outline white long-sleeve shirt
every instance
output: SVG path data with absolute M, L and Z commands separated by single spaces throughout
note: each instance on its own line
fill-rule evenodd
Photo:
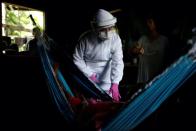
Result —
M 121 40 L 118 34 L 117 33 L 113 33 L 113 37 L 109 39 L 103 41 L 99 39 L 98 39 L 97 35 L 93 32 L 87 32 L 80 40 L 78 45 L 76 46 L 74 56 L 73 54 L 74 62 L 79 69 L 88 77 L 89 77 L 94 73 L 96 73 L 100 82 L 109 83 L 117 83 L 117 84 L 122 80 L 123 74 L 124 65 L 123 58 L 122 45 Z
M 163 67 L 164 62 L 164 58 L 166 51 L 167 50 L 165 50 L 168 43 L 168 40 L 166 36 L 160 35 L 158 38 L 153 41 L 150 41 L 147 36 L 143 36 L 139 39 L 138 44 L 139 42 L 139 47 L 142 47 L 144 50 L 144 54 L 140 55 L 139 56 L 138 73 L 138 83 L 141 83 L 146 82 L 150 80 L 154 77 L 159 74 Z

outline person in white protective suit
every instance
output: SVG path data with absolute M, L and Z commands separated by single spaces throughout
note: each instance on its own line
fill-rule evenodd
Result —
M 73 60 L 75 64 L 87 77 L 110 95 L 115 101 L 119 101 L 121 96 L 120 95 L 118 87 L 120 81 L 122 80 L 123 74 L 124 65 L 121 39 L 116 31 L 115 25 L 117 21 L 117 20 L 112 14 L 105 10 L 101 9 L 99 9 L 96 14 L 92 22 L 91 21 L 92 26 L 92 30 L 87 32 L 80 37 L 79 42 L 76 46 L 75 51 L 73 55 Z

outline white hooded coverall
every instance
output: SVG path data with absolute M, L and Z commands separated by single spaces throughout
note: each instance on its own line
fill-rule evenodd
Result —
M 79 40 L 79 44 L 76 46 L 74 55 L 73 56 L 75 65 L 89 78 L 94 72 L 97 76 L 97 78 L 100 83 L 98 83 L 99 87 L 106 91 L 106 92 L 110 89 L 111 85 L 111 83 L 115 83 L 119 84 L 119 83 L 122 79 L 124 66 L 123 59 L 122 45 L 121 40 L 119 36 L 116 32 L 113 32 L 113 34 L 111 38 L 104 40 L 102 40 L 98 39 L 97 35 L 93 31 L 89 31 Z

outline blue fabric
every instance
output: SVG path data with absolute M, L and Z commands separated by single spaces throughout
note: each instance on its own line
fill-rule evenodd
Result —
M 131 130 L 135 128 L 139 124 L 147 117 L 151 114 L 170 96 L 190 77 L 196 72 L 196 62 L 186 55 L 183 56 L 176 62 L 168 68 L 161 74 L 153 79 L 138 96 L 133 98 L 129 104 L 122 109 L 114 117 L 102 130 L 105 131 L 111 131 L 115 130 L 122 131 Z M 50 91 L 58 108 L 63 115 L 67 121 L 74 121 L 75 115 L 67 99 L 62 91 L 59 87 L 58 83 L 56 80 L 53 72 L 52 63 L 53 62 L 48 55 L 48 53 L 43 45 L 43 41 L 40 41 L 41 44 L 38 44 L 39 51 L 42 63 L 46 76 Z M 70 70 L 71 74 L 67 72 L 72 79 L 77 81 L 77 83 L 81 85 L 80 88 L 85 92 L 96 98 L 101 98 L 104 100 L 110 100 L 108 96 L 104 94 L 101 90 L 94 86 L 84 77 L 81 76 L 79 72 L 75 71 L 72 64 L 68 63 L 67 66 Z M 72 96 L 74 95 L 71 89 L 64 78 L 60 70 L 57 70 L 57 76 L 59 81 L 63 86 L 66 91 Z
M 72 96 L 74 96 L 74 95 L 67 83 L 64 78 L 60 70 L 58 68 L 57 72 L 57 76 L 60 82 L 62 82 L 62 84 L 66 91 Z
M 64 77 L 60 69 L 61 68 L 58 68 L 56 74 L 55 73 L 53 68 L 54 62 L 49 55 L 50 54 L 44 46 L 44 39 L 40 39 L 37 44 L 38 45 L 38 49 L 41 60 L 45 74 L 46 74 L 46 80 L 49 85 L 49 89 L 51 93 L 51 95 L 55 102 L 59 110 L 63 115 L 68 122 L 74 122 L 75 114 L 69 102 L 66 97 L 64 92 L 63 89 L 71 96 L 74 96 L 74 94 L 71 89 Z M 72 63 L 66 63 L 67 66 L 70 67 L 67 71 L 71 71 L 70 72 L 66 72 L 69 77 L 73 80 L 75 79 L 76 80 L 72 82 L 77 82 L 80 86 L 74 88 L 77 88 L 81 90 L 85 93 L 87 92 L 87 94 L 91 97 L 104 100 L 112 100 L 110 96 L 105 92 L 97 87 L 89 81 L 85 77 L 81 75 L 80 77 L 79 72 L 78 72 L 72 68 L 75 66 L 70 64 Z M 86 80 L 85 79 L 88 81 L 83 81 L 81 80 Z M 62 67 L 65 68 L 67 67 Z
M 38 48 L 39 52 L 43 67 L 44 70 L 46 75 L 46 78 L 50 88 L 49 89 L 57 106 L 59 110 L 63 115 L 64 117 L 67 121 L 67 122 L 71 122 L 74 121 L 75 115 L 72 109 L 69 104 L 68 100 L 67 99 L 62 93 L 58 86 L 58 84 L 55 80 L 53 72 L 52 66 L 50 62 L 46 51 L 44 47 L 43 48 L 43 44 L 38 44 Z
M 191 76 L 196 72 L 196 63 L 191 59 L 185 55 L 186 56 L 183 56 L 175 63 L 170 67 L 166 69 L 163 73 L 152 80 L 145 88 L 145 90 L 130 103 L 127 106 L 127 107 L 122 110 L 115 116 L 109 124 L 104 127 L 103 131 L 108 131 L 115 130 L 122 131 L 131 130 L 133 129 L 147 117 L 155 111 L 163 102 L 165 100 L 171 95 Z
M 112 99 L 105 91 L 94 84 L 79 70 L 73 62 L 73 61 L 66 53 L 66 51 L 60 51 L 63 53 L 58 56 L 62 58 L 62 59 L 60 63 L 60 70 L 62 73 L 62 74 L 66 76 L 66 78 L 67 82 L 69 78 L 69 84 L 74 83 L 74 88 L 77 90 L 81 90 L 79 91 L 83 93 L 86 98 L 91 98 L 99 99 L 103 100 L 112 101 Z M 65 80 L 65 77 L 64 78 Z

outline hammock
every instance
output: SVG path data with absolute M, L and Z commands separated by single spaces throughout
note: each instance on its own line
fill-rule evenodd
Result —
M 161 104 L 165 100 L 177 90 L 190 76 L 196 72 L 196 63 L 186 55 L 184 56 L 183 56 L 175 63 L 170 67 L 166 69 L 163 73 L 155 78 L 147 85 L 146 86 L 144 91 L 140 94 L 123 110 L 111 121 L 110 122 L 103 130 L 103 131 L 112 130 L 117 130 L 121 131 L 126 130 L 130 130 L 137 126 L 140 123 L 148 116 L 156 110 Z
M 129 102 L 128 102 L 123 106 L 121 106 L 121 109 L 117 108 L 118 112 L 111 118 L 109 122 L 103 124 L 102 130 L 106 131 L 111 130 L 119 130 L 117 131 L 131 130 L 133 129 L 152 113 L 170 96 L 190 77 L 196 72 L 196 43 L 191 50 L 185 55 L 181 57 L 173 64 L 169 67 L 161 74 L 154 78 L 152 81 L 147 84 L 143 90 L 138 90 L 132 97 Z M 49 53 L 44 47 L 45 42 L 42 38 L 38 42 L 38 47 L 43 66 L 50 89 L 52 96 L 54 99 L 56 104 L 60 111 L 68 122 L 73 123 L 75 122 L 76 115 L 67 97 L 66 92 L 73 97 L 74 95 L 72 88 L 71 89 L 58 68 L 56 74 L 53 67 L 54 63 L 49 55 Z M 100 99 L 104 101 L 111 101 L 110 97 L 95 85 L 90 82 L 86 77 L 82 77 L 81 73 L 73 68 L 74 64 L 68 61 L 67 65 L 69 65 L 71 73 L 66 72 L 73 80 L 81 85 L 78 89 L 84 93 L 85 93 L 87 97 L 92 98 Z
M 47 84 L 49 85 L 49 89 L 53 99 L 57 106 L 59 110 L 63 115 L 68 124 L 74 125 L 76 122 L 77 116 L 72 106 L 73 106 L 70 101 L 70 99 L 74 101 L 74 105 L 78 104 L 76 103 L 82 103 L 77 99 L 72 99 L 77 95 L 73 92 L 73 88 L 70 88 L 69 84 L 67 82 L 64 78 L 63 74 L 60 69 L 61 68 L 54 69 L 55 65 L 55 62 L 54 62 L 49 54 L 50 54 L 45 46 L 46 44 L 46 40 L 41 38 L 40 39 L 37 44 L 38 45 L 38 49 L 41 60 L 46 77 Z M 74 69 L 74 64 L 69 61 L 71 63 L 65 63 L 61 65 L 64 65 L 63 68 L 69 68 L 68 72 L 63 73 L 66 74 L 70 79 L 71 77 L 71 82 L 76 83 L 75 85 L 80 85 L 74 87 L 85 95 L 85 98 L 92 98 L 99 99 L 107 101 L 112 101 L 111 97 L 105 92 L 101 89 L 88 80 L 83 74 L 78 71 L 76 67 Z

